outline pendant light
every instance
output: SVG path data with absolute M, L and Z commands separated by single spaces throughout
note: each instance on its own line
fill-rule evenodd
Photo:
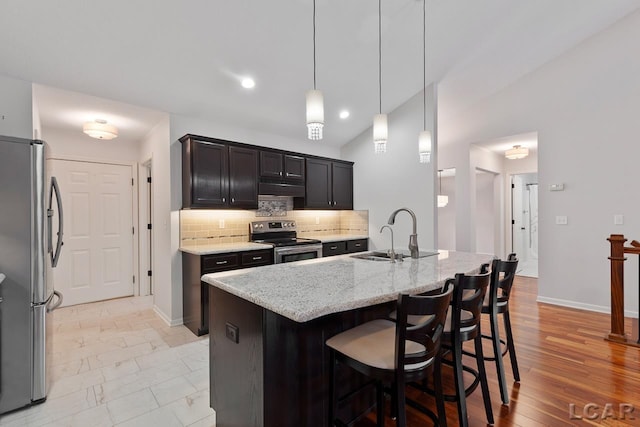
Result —
M 316 89 L 316 0 L 314 0 L 313 3 L 313 90 L 308 91 L 306 95 L 306 120 L 308 131 L 308 139 L 313 140 L 321 140 L 323 136 L 324 117 L 323 98 L 322 92 Z
M 423 122 L 423 130 L 419 135 L 419 159 L 420 163 L 430 163 L 432 146 L 432 137 L 431 132 L 426 129 L 427 114 L 426 103 L 426 0 L 423 0 L 423 115 L 424 113 Z
M 382 53 L 381 32 L 381 0 L 378 0 L 379 28 L 379 47 L 379 70 L 379 114 L 374 115 L 373 124 L 373 136 L 375 153 L 377 154 L 386 152 L 386 147 L 388 132 L 387 119 L 387 115 L 382 113 L 382 96 L 381 57 Z
M 439 178 L 439 193 L 437 196 L 437 207 L 445 207 L 448 203 L 448 196 L 442 194 L 441 183 L 441 174 L 443 170 L 438 170 Z

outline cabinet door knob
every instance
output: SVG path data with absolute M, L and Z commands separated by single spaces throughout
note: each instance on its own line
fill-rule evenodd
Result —
M 228 261 L 224 260 L 226 261 L 217 261 L 216 264 L 219 265 L 223 265 L 228 263 Z
M 233 203 L 235 202 L 235 198 L 232 197 L 231 200 L 232 204 Z
M 262 256 L 255 256 L 252 258 L 255 262 L 255 260 L 261 260 L 262 258 Z
M 226 203 L 226 199 L 224 196 L 222 199 L 223 204 L 225 201 Z
M 331 206 L 332 204 L 331 200 L 330 202 L 329 200 L 328 205 Z
M 280 170 L 279 175 L 282 176 L 282 171 L 281 172 Z
M 337 246 L 332 246 L 331 245 L 330 250 L 336 250 L 337 248 Z

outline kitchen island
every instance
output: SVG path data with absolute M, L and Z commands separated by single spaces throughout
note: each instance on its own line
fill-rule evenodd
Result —
M 491 262 L 492 255 L 440 251 L 439 255 L 417 259 L 405 258 L 404 262 L 375 261 L 358 259 L 347 255 L 204 275 L 201 280 L 211 285 L 210 294 L 210 405 L 216 412 L 217 426 L 328 426 L 329 356 L 324 344 L 331 336 L 369 320 L 386 316 L 393 308 L 399 293 L 419 293 L 441 287 L 446 279 L 460 272 L 476 273 L 482 263 Z M 367 409 L 373 400 L 372 388 L 364 388 L 346 405 L 338 408 L 339 416 L 345 420 Z M 339 395 L 358 388 L 364 381 L 356 374 L 341 366 Z

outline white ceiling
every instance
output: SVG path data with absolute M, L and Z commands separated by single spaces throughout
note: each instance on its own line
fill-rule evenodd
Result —
M 44 1 L 3 0 L 0 5 L 0 73 L 45 85 L 156 110 L 232 124 L 300 139 L 306 139 L 304 95 L 312 86 L 312 0 L 176 0 Z M 440 82 L 440 117 L 449 117 L 501 89 L 640 7 L 638 0 L 446 0 L 427 0 L 427 80 Z M 317 0 L 317 59 L 318 87 L 325 97 L 325 144 L 343 145 L 368 127 L 378 107 L 377 72 L 377 2 L 370 0 Z M 382 110 L 389 112 L 422 89 L 422 2 L 418 0 L 384 0 L 383 5 Z M 65 127 L 63 109 L 82 109 L 86 106 L 52 101 L 39 105 L 44 126 Z M 240 87 L 238 79 L 246 74 L 254 77 L 258 85 L 251 92 Z M 351 110 L 351 117 L 343 122 L 337 116 L 342 107 Z M 137 121 L 135 114 L 124 108 L 121 115 Z

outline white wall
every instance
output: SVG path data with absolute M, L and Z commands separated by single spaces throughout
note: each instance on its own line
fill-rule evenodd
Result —
M 599 310 L 609 310 L 609 247 L 606 239 L 610 233 L 622 233 L 632 239 L 640 237 L 640 204 L 632 171 L 637 171 L 640 147 L 637 142 L 640 131 L 640 56 L 635 54 L 633 41 L 640 40 L 640 12 L 636 12 L 497 94 L 460 115 L 440 124 L 442 142 L 463 148 L 473 141 L 485 140 L 534 131 L 538 132 L 540 223 L 539 300 Z M 638 310 L 637 270 L 626 276 L 626 308 L 632 310 Z M 565 192 L 548 192 L 550 183 L 565 183 Z M 625 225 L 613 226 L 613 217 L 616 213 L 625 215 Z M 556 215 L 567 215 L 569 225 L 555 225 Z
M 423 250 L 434 249 L 436 245 L 435 185 L 436 165 L 437 152 L 432 153 L 432 162 L 428 164 L 419 164 L 418 147 L 418 136 L 423 128 L 423 96 L 422 91 L 388 115 L 388 134 L 387 153 L 375 155 L 371 127 L 342 148 L 342 158 L 355 162 L 354 169 L 354 209 L 369 209 L 370 244 L 376 249 L 390 248 L 390 237 L 388 231 L 383 234 L 379 233 L 381 226 L 385 225 L 391 213 L 397 208 L 407 207 L 413 210 L 417 217 L 419 247 Z M 408 213 L 399 213 L 393 228 L 396 248 L 407 248 L 412 223 Z M 427 88 L 427 125 L 433 135 L 436 97 L 434 85 Z
M 182 323 L 182 296 L 181 291 L 182 277 L 177 280 L 173 277 L 171 261 L 173 256 L 171 244 L 172 240 L 171 217 L 171 194 L 168 190 L 172 188 L 171 177 L 169 116 L 167 116 L 142 140 L 139 158 L 141 162 L 152 159 L 152 222 L 154 226 L 153 238 L 152 265 L 154 288 L 154 309 L 169 325 L 177 325 Z
M 0 75 L 0 135 L 25 138 L 29 139 L 33 138 L 33 130 L 34 126 L 32 102 L 32 83 Z
M 456 250 L 456 205 L 457 197 L 455 193 L 456 177 L 453 176 L 442 177 L 439 181 L 437 194 L 448 195 L 448 204 L 443 207 L 437 208 L 438 224 L 438 248 L 448 250 Z
M 71 131 L 48 127 L 42 129 L 42 139 L 48 143 L 51 157 L 106 162 L 112 162 L 134 164 L 138 162 L 140 154 L 140 142 L 119 137 L 110 141 L 92 138 L 83 133 L 80 128 L 76 131 Z
M 480 172 L 475 174 L 476 180 L 476 212 L 477 216 L 476 227 L 476 251 L 480 253 L 484 253 L 495 254 L 495 248 L 495 217 L 498 212 L 495 211 L 494 179 L 497 176 L 488 172 Z

